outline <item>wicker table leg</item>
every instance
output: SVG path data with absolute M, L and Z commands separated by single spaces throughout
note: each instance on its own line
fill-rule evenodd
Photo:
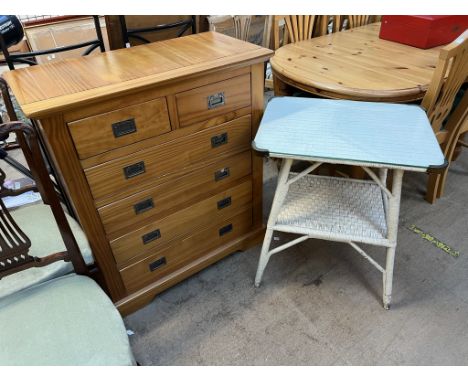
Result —
M 291 159 L 284 159 L 282 162 L 280 171 L 278 177 L 277 187 L 273 201 L 267 225 L 265 236 L 263 243 L 260 257 L 255 280 L 255 286 L 258 287 L 261 282 L 262 276 L 271 255 L 269 251 L 273 233 L 273 228 L 275 224 L 282 205 L 286 197 L 289 188 L 288 181 L 289 174 L 293 160 Z
M 400 169 L 396 169 L 393 173 L 392 186 L 392 197 L 389 198 L 387 216 L 387 232 L 388 240 L 393 244 L 387 248 L 385 271 L 383 273 L 383 305 L 385 309 L 389 309 L 391 301 L 392 293 L 393 273 L 395 253 L 396 248 L 398 227 L 401 195 L 402 181 L 404 171 Z

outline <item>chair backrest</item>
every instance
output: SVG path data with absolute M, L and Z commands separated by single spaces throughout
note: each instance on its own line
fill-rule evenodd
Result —
M 468 30 L 467 30 L 455 40 L 440 51 L 439 58 L 429 87 L 422 101 L 421 105 L 425 110 L 431 123 L 434 132 L 438 139 L 439 143 L 443 143 L 447 137 L 447 131 L 443 129 L 443 123 L 451 110 L 456 96 L 461 87 L 468 77 Z
M 212 15 L 207 17 L 207 19 L 209 30 L 229 35 L 241 40 L 253 42 L 266 48 L 270 48 L 270 41 L 273 16 L 232 15 Z M 263 18 L 263 28 L 261 28 L 261 22 Z M 257 32 L 260 28 L 261 34 Z
M 251 24 L 252 16 L 248 15 L 234 15 L 233 18 L 235 32 L 235 36 L 236 38 L 244 41 L 248 41 L 249 36 L 250 32 L 250 28 Z
M 301 41 L 328 34 L 330 32 L 334 33 L 341 30 L 343 20 L 342 16 L 336 15 L 332 16 L 326 15 L 280 15 L 273 18 L 273 47 L 275 50 L 282 46 L 287 44 Z
M 446 158 L 451 162 L 455 151 L 458 145 L 462 143 L 460 139 L 464 134 L 468 133 L 468 90 L 465 90 L 463 97 L 454 110 L 450 114 L 444 127 L 444 130 L 447 130 L 448 136 L 446 140 L 443 145 L 443 151 Z M 468 147 L 466 143 L 462 146 Z
M 30 263 L 36 260 L 31 256 L 27 254 L 31 245 L 31 242 L 27 236 L 18 226 L 11 216 L 4 204 L 2 199 L 0 199 L 0 278 L 21 269 L 29 268 Z M 23 192 L 17 192 L 4 188 L 3 184 L 4 184 L 6 175 L 0 167 L 0 196 L 14 196 Z
M 34 164 L 35 178 L 37 185 L 41 187 L 47 196 L 47 201 L 52 211 L 67 251 L 38 258 L 30 256 L 28 252 L 31 244 L 29 239 L 15 222 L 3 203 L 0 199 L 0 278 L 33 267 L 41 267 L 60 260 L 71 261 L 77 274 L 88 274 L 87 267 L 81 255 L 80 250 L 69 225 L 42 158 L 36 134 L 33 127 L 20 122 L 13 122 L 0 125 L 0 130 L 6 133 L 14 133 L 23 139 L 26 144 L 23 150 L 25 156 L 29 156 Z M 5 173 L 0 168 L 0 198 L 7 196 L 13 196 L 31 190 L 31 186 L 21 190 L 11 190 L 4 187 Z
M 170 29 L 177 30 L 177 37 L 180 37 L 186 33 L 190 29 L 192 34 L 196 34 L 196 16 L 194 15 L 182 20 L 173 22 L 156 25 L 137 28 L 127 28 L 126 16 L 121 15 L 119 18 L 121 30 L 123 41 L 124 46 L 128 47 L 132 45 L 131 40 L 138 41 L 141 43 L 152 43 L 147 37 L 144 37 L 145 34 L 155 32 L 162 31 Z
M 14 108 L 7 83 L 1 76 L 0 78 L 0 90 L 6 109 L 9 121 L 11 122 L 20 121 Z M 24 172 L 26 176 L 31 176 L 31 174 L 34 179 L 38 176 L 35 173 L 34 162 L 29 154 L 30 150 L 29 150 L 26 142 L 25 142 L 23 134 L 19 134 L 16 138 L 17 142 L 22 150 L 27 163 L 30 168 L 29 174 Z M 9 133 L 0 127 L 0 140 L 5 141 L 8 139 Z M 43 199 L 43 200 L 47 201 L 47 196 L 43 191 L 42 187 L 39 184 L 39 190 Z M 9 164 L 18 163 L 16 160 L 10 160 Z M 22 173 L 21 167 L 17 168 Z M 0 123 L 4 122 L 0 117 Z
M 341 31 L 343 26 L 344 16 L 338 15 L 320 15 L 319 23 L 315 29 L 314 33 L 314 37 L 319 37 L 331 33 L 335 33 Z
M 351 29 L 357 27 L 363 26 L 368 24 L 371 23 L 371 15 L 348 15 L 348 29 Z
M 278 15 L 274 16 L 273 27 L 274 50 L 278 49 L 280 46 L 309 39 L 313 37 L 313 32 L 318 16 L 312 15 Z M 281 28 L 284 21 L 283 33 L 281 37 Z

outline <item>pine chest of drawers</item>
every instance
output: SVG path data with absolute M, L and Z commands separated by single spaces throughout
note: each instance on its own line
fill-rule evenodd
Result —
M 18 70 L 4 74 L 26 116 L 35 120 L 76 214 L 90 242 L 96 262 L 102 273 L 106 289 L 124 315 L 148 303 L 156 294 L 229 254 L 257 243 L 262 237 L 262 159 L 250 149 L 263 109 L 264 62 L 272 55 L 270 50 L 211 32 Z

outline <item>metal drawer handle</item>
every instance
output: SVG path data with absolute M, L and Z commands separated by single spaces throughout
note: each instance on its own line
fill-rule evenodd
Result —
M 220 92 L 215 94 L 210 95 L 207 97 L 208 103 L 208 109 L 212 109 L 217 107 L 225 105 L 225 96 L 224 92 Z
M 219 134 L 221 135 L 213 136 L 211 139 L 211 144 L 212 148 L 215 148 L 228 143 L 228 135 L 226 131 L 225 133 Z
M 222 236 L 232 231 L 233 227 L 232 223 L 227 225 L 219 229 L 219 236 Z
M 220 210 L 227 207 L 231 205 L 232 202 L 231 197 L 227 197 L 217 202 L 217 206 L 218 210 Z
M 146 234 L 142 236 L 142 240 L 145 245 L 161 237 L 161 234 L 159 229 L 157 229 L 153 231 Z
M 117 122 L 112 124 L 112 128 L 113 132 L 115 138 L 118 138 L 128 134 L 135 133 L 137 130 L 135 122 L 136 121 L 132 118 L 127 120 Z
M 137 176 L 145 172 L 145 166 L 144 161 L 141 161 L 134 164 L 124 167 L 123 169 L 126 180 L 127 179 Z
M 214 177 L 215 181 L 219 181 L 230 176 L 230 171 L 229 167 L 228 167 L 221 169 L 217 171 L 214 173 Z
M 167 258 L 163 257 L 159 259 L 150 264 L 149 263 L 149 268 L 151 272 L 165 265 L 166 263 L 166 259 Z
M 153 208 L 154 207 L 154 203 L 152 198 L 149 198 L 147 199 L 137 203 L 133 206 L 134 208 L 135 214 L 140 214 Z

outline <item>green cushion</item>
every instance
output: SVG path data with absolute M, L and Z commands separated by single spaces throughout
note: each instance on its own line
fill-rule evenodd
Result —
M 42 204 L 36 204 L 23 207 L 10 211 L 13 218 L 30 239 L 32 244 L 29 252 L 32 256 L 43 257 L 58 252 L 66 250 L 52 212 L 49 206 Z M 69 262 L 59 261 L 51 264 L 45 267 L 33 268 L 5 277 L 0 280 L 0 298 L 45 281 L 65 275 L 73 271 L 73 265 Z M 92 254 L 89 244 L 85 235 L 78 223 L 72 218 L 66 214 L 68 220 L 73 233 L 76 239 L 84 259 L 87 264 L 93 264 L 94 260 Z
M 135 364 L 122 318 L 110 300 L 94 281 L 87 277 L 70 274 L 24 290 L 0 299 L 0 321 L 2 325 L 0 332 L 0 365 L 131 365 Z

